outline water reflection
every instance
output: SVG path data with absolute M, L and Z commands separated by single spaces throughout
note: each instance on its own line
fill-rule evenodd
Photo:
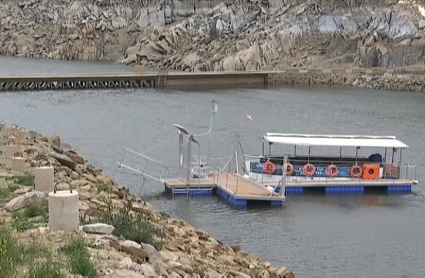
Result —
M 406 193 L 402 194 L 398 194 L 372 193 L 363 193 L 365 194 L 347 195 L 337 195 L 331 196 L 323 194 L 321 195 L 297 196 L 288 196 L 287 202 L 289 206 L 292 203 L 312 203 L 323 204 L 345 208 L 349 210 L 355 210 L 360 208 L 369 207 L 377 207 L 400 208 L 404 207 L 406 203 Z

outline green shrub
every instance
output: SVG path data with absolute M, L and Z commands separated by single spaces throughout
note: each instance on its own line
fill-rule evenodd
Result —
M 48 207 L 43 206 L 34 204 L 32 204 L 25 208 L 25 209 L 23 212 L 23 216 L 27 218 L 31 218 L 39 216 L 42 216 L 45 222 L 49 221 L 48 220 Z
M 138 212 L 134 215 L 130 213 L 132 209 L 132 205 L 130 201 L 121 209 L 116 213 L 113 212 L 113 207 L 111 201 L 105 200 L 107 207 L 104 211 L 102 211 L 99 217 L 101 222 L 112 225 L 116 228 L 113 232 L 114 235 L 123 237 L 125 239 L 134 241 L 138 243 L 147 243 L 153 245 L 159 251 L 162 247 L 162 240 L 165 236 L 165 233 L 161 229 L 154 226 L 145 220 L 145 214 L 142 212 Z M 156 238 L 160 238 L 159 242 Z
M 42 216 L 42 222 L 46 223 L 47 221 L 48 223 L 48 208 L 46 207 L 41 206 L 41 205 L 32 204 L 25 208 L 23 212 L 14 212 L 12 215 L 12 219 L 13 217 L 14 221 L 11 225 L 18 231 L 26 231 L 26 230 L 34 228 L 34 223 L 38 222 L 40 221 L 30 221 L 30 218 L 33 218 L 38 216 Z
M 35 224 L 26 219 L 18 218 L 20 219 L 16 219 L 12 224 L 12 227 L 16 229 L 17 231 L 21 232 L 35 228 Z
M 108 184 L 101 182 L 99 182 L 96 184 L 99 191 L 104 191 L 106 192 L 111 191 L 111 186 Z
M 90 260 L 90 256 L 87 250 L 88 243 L 81 237 L 77 237 L 72 239 L 69 243 L 59 249 L 59 251 L 67 255 L 69 262 L 69 268 L 73 274 L 79 274 L 86 277 L 96 277 L 97 273 L 96 269 L 93 264 Z

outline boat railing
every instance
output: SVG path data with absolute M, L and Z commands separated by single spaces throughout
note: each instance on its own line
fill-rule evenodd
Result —
M 417 181 L 417 169 L 416 165 L 405 164 L 401 164 L 399 167 L 399 177 L 400 179 L 403 178 L 407 180 L 412 180 Z
M 303 171 L 303 167 L 294 167 L 293 173 L 287 175 L 287 180 L 291 182 L 307 182 L 310 180 L 321 180 L 325 182 L 332 182 L 336 180 L 336 178 L 342 178 L 353 181 L 357 180 L 358 182 L 367 181 L 362 173 L 355 177 L 354 178 L 350 171 L 351 167 L 356 164 L 350 163 L 338 164 L 339 174 L 335 177 L 331 177 L 326 170 L 329 164 L 313 164 L 316 168 L 315 172 L 312 177 L 304 174 Z M 379 163 L 379 168 L 378 179 L 393 180 L 394 183 L 401 179 L 417 181 L 417 175 L 416 166 L 404 163 L 400 164 L 386 163 Z M 266 174 L 262 168 L 257 171 L 251 169 L 251 173 L 254 173 L 253 178 L 262 185 L 270 184 L 270 175 Z M 280 170 L 279 174 L 274 174 L 274 176 L 279 177 L 283 171 Z M 363 166 L 359 164 L 360 167 Z

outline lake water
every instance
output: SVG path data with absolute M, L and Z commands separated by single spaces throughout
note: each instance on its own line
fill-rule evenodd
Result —
M 425 277 L 425 208 L 424 187 L 425 163 L 423 157 L 425 150 L 425 97 L 422 93 L 378 91 L 326 86 L 310 87 L 297 86 L 214 89 L 145 89 L 78 91 L 17 92 L 0 94 L 0 119 L 49 135 L 59 134 L 64 141 L 81 151 L 87 159 L 136 193 L 140 190 L 141 178 L 117 168 L 115 163 L 123 146 L 140 151 L 168 165 L 172 173 L 176 173 L 178 158 L 178 136 L 173 124 L 178 123 L 197 135 L 208 130 L 212 98 L 218 100 L 219 112 L 215 116 L 211 147 L 214 157 L 226 157 L 232 153 L 235 133 L 240 135 L 245 153 L 261 154 L 260 136 L 267 132 L 384 135 L 395 135 L 411 147 L 403 152 L 403 161 L 416 165 L 419 183 L 410 195 L 313 196 L 290 196 L 284 208 L 274 209 L 260 208 L 234 209 L 217 197 L 170 197 L 163 194 L 164 186 L 156 182 L 147 182 L 140 191 L 157 209 L 183 219 L 227 244 L 239 244 L 244 249 L 274 264 L 292 269 L 297 277 Z M 4 75 L 21 74 L 132 71 L 129 67 L 103 63 L 51 61 L 0 57 L 0 74 Z M 253 121 L 247 120 L 246 114 L 253 116 Z M 219 161 L 223 166 L 226 160 Z M 6 61 L 7 67 L 1 61 Z

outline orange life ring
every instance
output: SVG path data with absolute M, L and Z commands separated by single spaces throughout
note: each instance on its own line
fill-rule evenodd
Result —
M 304 165 L 303 169 L 303 173 L 308 176 L 312 176 L 315 172 L 316 171 L 316 167 L 312 164 L 310 163 L 308 163 Z
M 272 162 L 268 161 L 263 164 L 263 168 L 264 172 L 266 172 L 268 174 L 272 174 L 274 173 L 276 169 L 276 165 Z
M 385 173 L 388 177 L 388 175 L 391 176 L 395 174 L 396 172 L 396 168 L 394 164 L 386 164 L 385 167 Z
M 357 178 L 361 176 L 362 174 L 362 168 L 360 167 L 361 166 L 355 165 L 351 167 L 350 172 L 351 176 L 355 178 Z
M 291 163 L 287 163 L 286 166 L 285 168 L 285 166 L 284 164 L 282 167 L 282 172 L 285 171 L 285 170 L 286 167 L 286 176 L 287 175 L 291 175 L 293 173 L 294 169 L 293 165 Z
M 336 177 L 338 175 L 339 171 L 338 167 L 337 166 L 332 164 L 333 165 L 329 165 L 326 170 L 326 174 L 331 177 Z

